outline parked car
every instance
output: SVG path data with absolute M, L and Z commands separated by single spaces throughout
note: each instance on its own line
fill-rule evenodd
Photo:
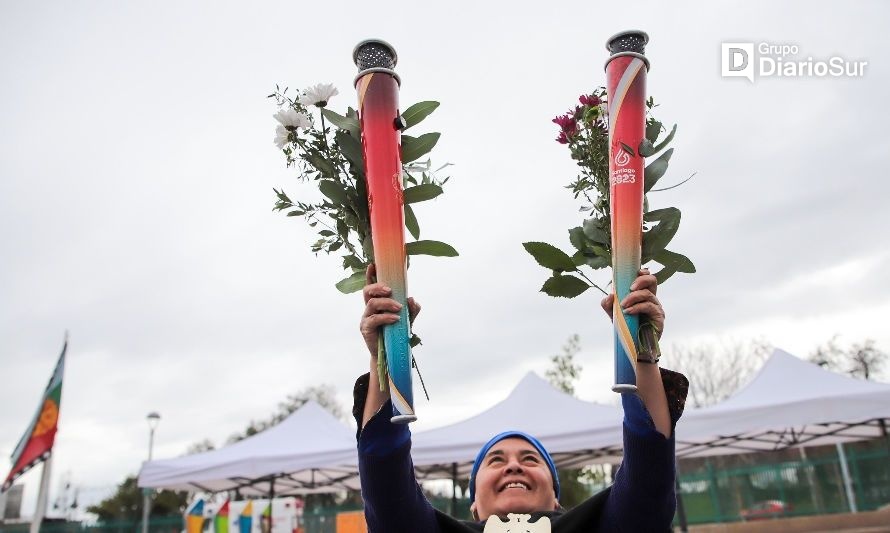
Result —
M 791 504 L 778 500 L 768 500 L 755 503 L 748 508 L 740 511 L 740 515 L 743 521 L 753 520 L 775 518 L 781 517 L 791 512 L 793 508 Z

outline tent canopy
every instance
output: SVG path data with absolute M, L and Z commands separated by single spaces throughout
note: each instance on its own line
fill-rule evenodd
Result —
M 520 430 L 537 437 L 554 457 L 558 466 L 566 467 L 589 463 L 605 457 L 619 457 L 621 452 L 623 411 L 618 407 L 602 405 L 578 399 L 558 390 L 533 372 L 529 372 L 509 394 L 507 398 L 475 416 L 454 424 L 417 433 L 413 436 L 412 455 L 419 478 L 429 478 L 453 475 L 453 464 L 457 462 L 458 476 L 467 476 L 478 451 L 495 434 L 508 430 Z
M 138 478 L 139 486 L 177 490 L 198 490 L 213 492 L 237 489 L 243 495 L 270 495 L 274 479 L 274 493 L 284 495 L 334 491 L 358 487 L 356 445 L 353 430 L 335 418 L 317 403 L 311 400 L 278 424 L 257 434 L 219 449 L 172 459 L 150 461 L 144 464 Z
M 725 401 L 709 407 L 687 411 L 677 426 L 677 456 L 681 457 L 771 451 L 799 445 L 813 446 L 878 437 L 884 433 L 884 419 L 890 418 L 890 385 L 862 380 L 834 373 L 777 349 L 750 383 Z

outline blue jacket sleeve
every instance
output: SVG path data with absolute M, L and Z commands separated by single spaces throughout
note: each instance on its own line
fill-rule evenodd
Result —
M 614 478 L 614 482 L 602 516 L 601 526 L 603 531 L 669 531 L 676 507 L 675 480 L 675 445 L 673 429 L 682 412 L 689 381 L 680 374 L 662 369 L 662 376 L 665 386 L 672 423 L 671 438 L 666 438 L 657 431 L 653 422 L 641 399 L 634 394 L 622 394 L 622 402 L 625 414 L 624 425 L 624 454 L 622 463 Z
M 368 422 L 365 427 L 361 429 L 361 419 L 368 380 L 366 374 L 357 381 L 354 393 L 354 409 L 359 429 L 357 435 L 360 479 L 366 519 L 369 533 L 415 533 L 419 531 L 434 533 L 439 531 L 434 509 L 424 495 L 414 476 L 414 469 L 410 454 L 411 445 L 410 432 L 407 425 L 390 424 L 388 413 L 393 409 L 389 401 Z

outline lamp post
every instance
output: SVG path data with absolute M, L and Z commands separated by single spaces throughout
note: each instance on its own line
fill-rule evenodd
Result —
M 143 502 L 142 533 L 148 533 L 152 490 L 146 487 L 143 491 L 144 498 Z M 146 416 L 150 430 L 148 454 L 148 460 L 149 462 L 152 458 L 154 433 L 161 417 L 157 412 L 151 412 Z

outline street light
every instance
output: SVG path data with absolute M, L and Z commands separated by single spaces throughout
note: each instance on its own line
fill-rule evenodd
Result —
M 148 461 L 152 461 L 153 446 L 154 432 L 160 421 L 160 414 L 156 412 L 151 412 L 146 416 L 150 430 L 148 454 Z M 149 520 L 151 500 L 151 489 L 146 487 L 143 491 L 144 497 L 143 506 L 142 529 L 142 533 L 148 533 L 149 525 Z

